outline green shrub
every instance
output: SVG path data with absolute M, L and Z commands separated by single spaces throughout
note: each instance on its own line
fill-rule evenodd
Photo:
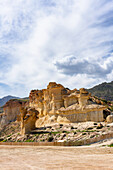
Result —
M 7 142 L 7 139 L 5 139 L 1 142 Z
M 51 136 L 47 139 L 48 142 L 52 142 L 54 138 Z
M 29 139 L 24 142 L 33 142 L 33 140 Z
M 113 144 L 109 144 L 111 145 L 108 145 L 108 147 L 113 147 Z
M 9 137 L 13 134 L 10 134 L 6 137 Z

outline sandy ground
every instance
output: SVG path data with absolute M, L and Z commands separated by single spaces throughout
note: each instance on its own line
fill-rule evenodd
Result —
M 71 147 L 52 147 L 31 146 L 0 146 L 0 170 L 54 170 L 52 169 L 59 170 L 76 170 L 74 169 L 81 170 L 109 170 L 113 169 L 113 148 L 108 147 L 92 146 Z

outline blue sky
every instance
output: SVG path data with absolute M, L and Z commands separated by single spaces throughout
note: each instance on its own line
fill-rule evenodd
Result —
M 105 81 L 109 82 L 113 80 L 113 0 L 72 0 L 27 0 L 0 0 L 0 98 L 8 94 L 22 97 L 24 96 L 28 96 L 31 89 L 40 89 L 45 88 L 50 81 L 55 81 L 62 84 L 66 87 L 72 88 L 79 88 L 83 87 L 88 88 Z

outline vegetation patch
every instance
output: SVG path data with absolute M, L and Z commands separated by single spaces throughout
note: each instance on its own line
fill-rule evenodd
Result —
M 94 127 L 91 127 L 87 128 L 87 130 L 92 130 L 93 128 Z
M 0 113 L 3 113 L 3 107 L 0 107 Z
M 29 139 L 24 142 L 33 142 L 33 140 L 31 139 Z
M 111 145 L 108 145 L 108 147 L 113 147 L 113 144 L 109 144 Z
M 7 142 L 7 139 L 5 139 L 1 142 Z
M 10 134 L 6 137 L 9 137 L 13 134 Z
M 50 142 L 52 142 L 54 138 L 51 136 L 49 137 L 48 137 L 47 141 Z
M 91 135 L 90 138 L 94 138 L 95 136 L 96 135 Z
M 85 132 L 83 133 L 82 134 L 82 135 L 86 135 L 88 133 Z
M 56 132 L 49 132 L 52 134 L 57 135 L 55 134 L 60 134 L 62 132 L 58 131 Z

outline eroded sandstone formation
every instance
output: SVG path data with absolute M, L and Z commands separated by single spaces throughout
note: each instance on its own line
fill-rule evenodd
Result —
M 10 122 L 17 120 L 19 115 L 20 115 L 20 111 L 21 107 L 25 107 L 26 105 L 27 104 L 28 106 L 27 102 L 25 101 L 20 100 L 16 99 L 12 99 L 7 102 L 6 103 L 3 107 L 3 112 L 0 116 L 0 127 L 1 127 L 9 123 Z
M 40 116 L 44 116 L 50 114 L 48 115 L 54 114 L 58 114 L 62 112 L 62 109 L 66 111 L 68 107 L 69 107 L 75 104 L 79 107 L 79 110 L 84 110 L 85 106 L 86 108 L 87 101 L 90 96 L 90 94 L 83 88 L 82 88 L 79 90 L 76 89 L 72 90 L 67 89 L 69 88 L 65 88 L 60 84 L 58 84 L 54 82 L 50 82 L 46 89 L 40 90 L 33 90 L 30 92 L 29 101 L 29 107 L 35 108 L 35 109 L 39 111 L 40 115 Z M 75 108 L 74 109 L 75 111 Z
M 10 121 L 14 121 L 16 120 L 21 121 L 21 133 L 22 135 L 28 133 L 37 127 L 46 126 L 51 124 L 60 123 L 64 124 L 67 123 L 71 123 L 88 121 L 92 121 L 99 122 L 103 121 L 103 111 L 106 107 L 102 105 L 94 104 L 90 102 L 88 102 L 89 97 L 90 98 L 91 94 L 87 92 L 84 88 L 71 90 L 61 85 L 54 82 L 50 82 L 47 87 L 47 89 L 37 90 L 32 90 L 30 93 L 29 98 L 29 102 L 22 101 L 18 100 L 11 100 L 6 103 L 3 108 L 5 112 L 0 115 L 0 125 L 4 125 L 10 122 Z
M 72 90 L 66 88 L 60 84 L 58 84 L 54 82 L 50 82 L 46 89 L 38 90 L 33 90 L 30 92 L 29 99 L 29 108 L 33 109 L 38 111 L 38 118 L 35 117 L 36 122 L 35 123 L 35 127 L 38 127 L 51 124 L 52 123 L 71 123 L 78 122 L 91 121 L 95 121 L 99 122 L 103 121 L 103 111 L 105 108 L 106 107 L 102 105 L 92 104 L 88 104 L 88 100 L 91 94 L 87 92 L 84 88 L 82 88 L 79 90 L 76 89 Z M 28 128 L 27 121 L 30 127 L 31 126 L 33 125 L 30 125 L 30 121 L 32 122 L 31 120 L 33 115 L 31 113 L 31 119 L 30 117 L 28 122 L 27 120 L 26 123 L 26 129 Z M 29 131 L 29 130 L 24 130 L 24 132 L 22 132 L 23 135 L 25 131 Z M 23 119 L 22 117 L 21 122 Z
M 48 114 L 56 114 L 58 113 L 58 109 L 59 109 L 64 106 L 64 95 L 65 97 L 68 96 L 70 93 L 71 95 L 71 90 L 64 88 L 62 85 L 54 83 L 55 82 L 51 82 L 47 87 L 47 89 L 39 90 L 33 90 L 30 92 L 29 101 L 29 107 L 32 107 L 39 111 L 40 117 Z
M 38 118 L 38 116 L 39 112 L 37 110 L 33 109 L 31 109 L 21 108 L 20 112 L 21 110 L 21 134 L 23 135 L 27 133 L 31 132 L 31 130 L 35 129 L 35 123 Z

